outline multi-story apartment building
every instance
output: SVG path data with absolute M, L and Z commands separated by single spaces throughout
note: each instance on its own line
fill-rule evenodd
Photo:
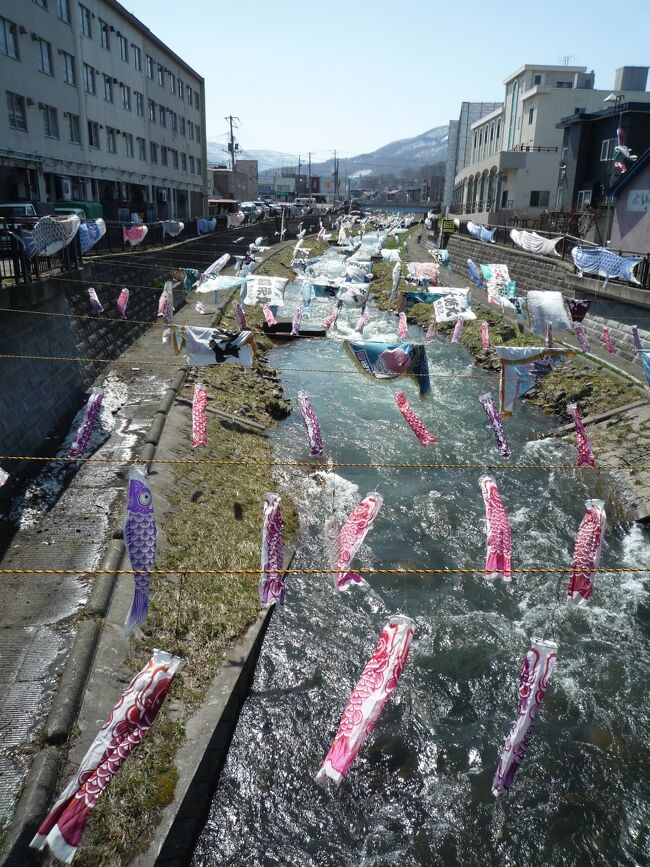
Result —
M 472 161 L 472 124 L 488 114 L 502 107 L 503 102 L 462 102 L 458 120 L 450 120 L 448 128 L 447 154 L 446 158 L 444 186 L 442 201 L 442 206 L 445 212 L 452 203 L 455 176 L 467 165 Z
M 466 215 L 469 220 L 503 222 L 513 210 L 533 217 L 555 204 L 563 131 L 556 126 L 560 119 L 574 113 L 591 112 L 603 108 L 604 100 L 612 91 L 594 89 L 595 75 L 584 67 L 526 64 L 506 78 L 503 105 L 471 124 L 471 160 L 455 177 L 451 212 Z M 650 93 L 627 90 L 626 98 L 632 101 L 650 101 Z M 617 74 L 618 83 L 622 82 L 624 69 Z
M 0 111 L 0 203 L 31 199 L 47 212 L 56 203 L 99 202 L 107 219 L 128 219 L 133 212 L 148 220 L 172 217 L 184 218 L 207 213 L 207 174 L 204 79 L 119 3 L 111 0 L 0 0 L 0 89 L 4 91 Z
M 237 160 L 235 171 L 224 165 L 211 166 L 209 170 L 211 177 L 211 185 L 210 194 L 222 198 L 240 202 L 257 200 L 258 194 L 258 160 Z

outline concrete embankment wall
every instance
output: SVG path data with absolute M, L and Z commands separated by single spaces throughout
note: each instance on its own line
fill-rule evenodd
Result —
M 637 323 L 642 344 L 650 347 L 650 292 L 627 284 L 611 282 L 605 287 L 602 281 L 585 277 L 579 278 L 574 272 L 573 263 L 550 256 L 541 256 L 501 245 L 484 243 L 464 235 L 456 234 L 450 238 L 448 246 L 453 270 L 456 276 L 462 279 L 467 275 L 466 263 L 469 257 L 477 266 L 482 263 L 507 264 L 511 278 L 516 282 L 518 291 L 541 290 L 559 290 L 567 297 L 594 299 L 584 323 L 590 341 L 600 344 L 603 326 L 608 328 L 622 360 L 632 363 L 634 358 L 631 326 Z

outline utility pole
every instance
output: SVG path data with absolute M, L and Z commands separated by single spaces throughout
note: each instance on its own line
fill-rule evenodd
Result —
M 309 159 L 308 180 L 308 196 L 311 196 L 311 152 L 309 152 L 308 159 Z
M 333 173 L 334 177 L 334 200 L 333 204 L 336 203 L 338 187 L 339 179 L 338 175 L 339 173 L 338 167 L 337 154 L 336 150 L 334 150 L 334 169 Z
M 230 126 L 230 136 L 228 148 L 231 158 L 231 164 L 233 175 L 234 176 L 235 170 L 235 146 L 233 128 L 233 122 L 240 119 L 238 117 L 230 115 L 225 118 L 229 122 Z M 232 182 L 234 183 L 234 177 Z
M 301 154 L 298 157 L 298 172 L 295 185 L 294 195 L 299 195 L 301 186 L 300 176 L 301 166 Z

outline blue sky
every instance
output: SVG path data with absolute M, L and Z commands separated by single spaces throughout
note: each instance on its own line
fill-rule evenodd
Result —
M 544 3 L 437 2 L 433 0 L 331 0 L 309 3 L 286 0 L 248 0 L 244 3 L 216 0 L 126 0 L 125 6 L 205 77 L 208 140 L 222 140 L 227 127 L 224 117 L 230 113 L 242 119 L 238 135 L 242 148 L 261 148 L 305 155 L 311 149 L 315 160 L 328 158 L 335 147 L 344 156 L 370 151 L 393 140 L 414 135 L 457 117 L 462 100 L 501 100 L 503 77 L 525 63 L 561 64 L 568 54 L 570 63 L 596 70 L 596 88 L 611 89 L 617 66 L 649 64 L 650 2 L 642 0 L 619 4 L 606 0 L 548 0 Z

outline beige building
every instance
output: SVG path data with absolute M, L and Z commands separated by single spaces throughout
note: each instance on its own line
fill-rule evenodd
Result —
M 612 90 L 594 90 L 594 73 L 581 66 L 557 66 L 526 64 L 504 80 L 505 89 L 503 105 L 474 122 L 471 127 L 471 160 L 455 177 L 451 213 L 462 214 L 470 220 L 503 224 L 513 211 L 533 218 L 555 204 L 563 132 L 555 126 L 561 118 L 580 111 L 590 112 L 604 108 L 603 102 Z M 625 96 L 636 101 L 650 101 L 650 93 L 628 91 Z
M 240 202 L 257 200 L 258 196 L 258 161 L 241 159 L 236 161 L 235 171 L 226 166 L 212 166 L 210 170 L 212 184 L 211 195 L 224 199 L 232 199 Z
M 133 211 L 148 220 L 207 214 L 207 177 L 204 79 L 116 0 L 0 0 L 0 79 L 4 93 L 0 118 L 0 202 L 31 200 L 50 211 L 55 203 L 100 203 L 107 219 L 129 219 Z

